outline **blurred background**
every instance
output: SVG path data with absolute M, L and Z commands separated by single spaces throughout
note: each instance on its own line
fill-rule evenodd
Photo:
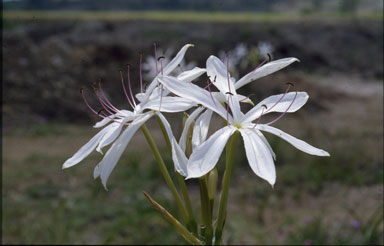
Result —
M 383 244 L 383 0 L 173 0 L 112 0 L 108 1 L 90 0 L 3 0 L 3 40 L 2 44 L 3 60 L 2 195 L 3 244 L 184 244 L 183 240 L 141 194 L 144 190 L 170 211 L 177 213 L 176 207 L 146 142 L 140 131 L 135 135 L 109 180 L 109 191 L 104 190 L 100 182 L 92 178 L 93 168 L 103 157 L 96 152 L 75 167 L 62 171 L 60 166 L 98 131 L 91 126 L 98 120 L 86 107 L 78 90 L 85 87 L 89 102 L 97 107 L 96 97 L 92 93 L 92 84 L 101 79 L 104 90 L 118 108 L 129 109 L 122 91 L 118 71 L 131 63 L 134 90 L 138 91 L 140 51 L 144 54 L 144 78 L 149 82 L 153 72 L 153 43 L 157 43 L 159 53 L 170 60 L 185 43 L 192 43 L 196 46 L 189 50 L 180 69 L 187 69 L 193 66 L 205 67 L 205 60 L 212 54 L 224 59 L 229 51 L 231 72 L 237 79 L 252 70 L 270 54 L 274 59 L 297 57 L 302 61 L 240 89 L 240 93 L 251 97 L 256 103 L 267 96 L 284 92 L 287 81 L 295 84 L 294 90 L 309 92 L 309 101 L 299 112 L 283 117 L 275 126 L 330 153 L 332 157 L 324 158 L 304 154 L 276 136 L 266 135 L 276 153 L 277 182 L 274 188 L 256 176 L 248 166 L 243 147 L 240 143 L 232 178 L 224 243 L 232 244 Z M 191 179 L 188 183 L 196 215 L 200 215 L 199 190 L 197 182 Z M 148 127 L 163 152 L 167 153 L 157 121 L 148 121 Z M 181 114 L 169 114 L 176 137 L 181 135 Z M 169 170 L 173 169 L 171 159 L 165 155 Z M 222 159 L 218 166 L 222 176 L 224 164 Z M 205 76 L 196 83 L 205 83 Z

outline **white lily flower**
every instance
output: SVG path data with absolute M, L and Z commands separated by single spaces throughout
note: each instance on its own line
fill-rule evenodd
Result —
M 103 119 L 94 125 L 94 128 L 105 127 L 77 152 L 63 164 L 63 169 L 76 165 L 80 162 L 96 149 L 98 152 L 102 153 L 102 148 L 113 143 L 100 163 L 94 168 L 94 178 L 101 177 L 102 182 L 105 187 L 110 174 L 120 158 L 124 150 L 137 130 L 156 113 L 161 119 L 164 125 L 169 125 L 159 111 L 164 112 L 181 112 L 197 105 L 192 101 L 177 97 L 166 96 L 170 93 L 158 85 L 157 77 L 152 81 L 147 90 L 136 95 L 139 102 L 137 105 L 131 89 L 128 73 L 128 83 L 129 93 L 125 89 L 123 77 L 122 78 L 123 89 L 128 101 L 132 107 L 132 111 L 126 110 L 119 110 L 111 104 L 100 87 L 97 96 L 101 105 L 109 115 L 95 111 L 88 103 L 84 95 L 83 91 L 81 91 L 83 98 L 86 104 L 92 111 Z M 193 46 L 187 43 L 179 52 L 162 70 L 162 74 L 166 75 L 172 72 L 182 60 L 188 48 Z M 205 69 L 196 68 L 182 73 L 177 77 L 184 83 L 190 82 L 198 77 L 205 72 Z M 177 153 L 179 146 L 173 145 L 173 152 Z M 175 167 L 180 173 L 180 169 L 176 162 Z M 169 134 L 172 143 L 174 136 Z M 128 127 L 121 133 L 124 126 Z M 142 89 L 142 80 L 140 82 Z
M 152 56 L 147 56 L 144 62 L 143 61 L 142 67 L 144 72 L 144 76 L 147 80 L 148 79 L 154 78 L 157 74 L 159 69 L 158 66 L 158 61 L 156 57 Z M 162 57 L 162 61 L 163 65 L 167 65 L 171 61 L 170 58 L 174 53 L 174 49 L 168 49 L 164 51 L 160 48 L 156 50 L 156 56 L 158 57 Z M 180 72 L 180 71 L 194 69 L 192 68 L 196 67 L 196 63 L 195 62 L 191 62 L 187 63 L 183 60 L 182 60 L 179 65 L 180 69 L 177 69 L 172 72 L 172 75 L 175 75 Z
M 301 108 L 308 101 L 308 96 L 306 92 L 291 92 L 266 98 L 245 114 L 241 113 L 239 101 L 236 96 L 235 85 L 233 79 L 228 79 L 226 84 L 222 83 L 225 72 L 217 66 L 217 86 L 221 92 L 227 92 L 227 101 L 232 113 L 231 115 L 216 99 L 211 97 L 209 92 L 191 83 L 184 83 L 174 78 L 167 76 L 160 77 L 159 80 L 163 85 L 176 95 L 193 101 L 217 113 L 223 118 L 227 120 L 228 125 L 218 130 L 205 141 L 196 147 L 196 145 L 187 163 L 187 178 L 195 178 L 203 176 L 214 168 L 229 138 L 235 131 L 239 131 L 243 138 L 247 157 L 250 166 L 256 175 L 266 180 L 273 186 L 276 179 L 275 168 L 273 159 L 274 153 L 266 140 L 260 131 L 266 131 L 276 135 L 287 141 L 300 150 L 313 155 L 324 156 L 330 156 L 326 151 L 316 148 L 284 132 L 268 125 L 276 121 L 265 124 L 257 124 L 263 114 L 274 112 L 283 112 L 281 116 L 288 112 L 294 112 Z M 206 123 L 209 117 L 205 116 L 206 120 L 201 119 Z M 257 123 L 251 122 L 257 119 Z
M 274 61 L 264 65 L 258 67 L 249 73 L 239 80 L 240 84 L 231 77 L 229 70 L 230 61 L 226 61 L 228 62 L 227 66 L 218 58 L 214 56 L 210 56 L 207 60 L 206 64 L 207 70 L 207 74 L 210 78 L 213 85 L 220 91 L 216 92 L 211 92 L 211 97 L 213 97 L 221 103 L 227 103 L 228 96 L 227 92 L 231 91 L 232 97 L 237 101 L 254 105 L 252 101 L 246 96 L 240 95 L 236 93 L 236 90 L 245 85 L 256 79 L 263 77 L 279 70 L 285 67 L 298 60 L 297 58 L 287 58 Z M 193 139 L 196 140 L 197 136 L 195 138 L 194 135 L 199 133 L 198 125 L 193 130 Z M 228 80 L 233 82 L 230 84 L 235 84 L 234 88 L 229 89 L 228 87 L 229 85 Z M 183 132 L 185 135 L 189 128 L 189 125 L 185 125 Z M 186 144 L 181 141 L 186 141 L 186 138 L 182 138 L 180 143 L 183 147 Z M 204 123 L 208 128 L 210 118 L 207 118 L 208 121 Z M 204 142 L 205 138 L 200 140 L 200 142 Z M 206 87 L 210 90 L 210 84 Z M 199 115 L 195 115 L 195 118 Z

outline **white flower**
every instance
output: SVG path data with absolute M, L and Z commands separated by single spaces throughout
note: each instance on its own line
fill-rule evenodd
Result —
M 171 49 L 166 50 L 165 52 L 161 49 L 157 49 L 156 53 L 157 59 L 153 56 L 147 56 L 144 63 L 143 63 L 142 67 L 144 71 L 144 77 L 147 79 L 154 78 L 161 69 L 161 66 L 165 66 L 170 62 L 170 58 L 173 54 L 173 50 Z M 178 65 L 179 69 L 174 69 L 176 70 L 172 71 L 172 75 L 179 74 L 185 70 L 190 70 L 196 67 L 196 63 L 192 62 L 186 63 L 183 59 Z M 159 65 L 158 57 L 159 58 L 161 58 L 160 63 Z
M 92 109 L 86 100 L 84 94 L 82 93 L 86 104 L 94 113 L 104 118 L 93 126 L 96 128 L 105 127 L 77 152 L 63 164 L 63 168 L 67 168 L 77 164 L 90 154 L 95 149 L 102 154 L 102 148 L 112 143 L 113 144 L 106 153 L 103 159 L 94 169 L 94 178 L 101 177 L 102 183 L 106 188 L 106 183 L 112 171 L 132 137 L 141 126 L 156 113 L 162 119 L 163 123 L 169 125 L 159 111 L 164 112 L 177 112 L 184 111 L 196 105 L 193 101 L 178 97 L 168 97 L 169 91 L 163 89 L 157 82 L 158 74 L 148 87 L 147 90 L 136 95 L 139 102 L 137 105 L 128 82 L 129 94 L 125 89 L 123 78 L 122 80 L 125 94 L 133 109 L 132 111 L 124 110 L 119 110 L 111 104 L 104 94 L 101 88 L 97 94 L 99 101 L 109 115 L 99 113 Z M 188 44 L 183 47 L 175 57 L 162 70 L 162 75 L 167 75 L 173 71 L 182 60 L 188 48 L 192 46 Z M 196 68 L 181 73 L 177 78 L 184 83 L 189 82 L 198 77 L 205 72 L 205 69 Z M 128 127 L 121 133 L 124 126 Z M 172 142 L 173 135 L 169 135 Z
M 206 140 L 211 117 L 213 112 L 209 109 L 208 109 L 199 116 L 199 114 L 206 108 L 198 107 L 190 116 L 186 122 L 181 136 L 179 142 L 181 149 L 185 152 L 187 137 L 191 123 L 196 120 L 196 123 L 193 129 L 192 142 L 192 151 L 203 142 Z M 226 88 L 228 85 L 228 77 L 232 82 L 236 81 L 226 71 L 225 65 L 220 60 L 220 59 L 214 56 L 210 56 L 207 60 L 206 64 L 207 70 L 207 74 L 211 79 L 213 83 L 219 91 L 217 92 L 211 92 L 209 83 L 207 87 L 210 93 L 210 97 L 215 99 L 222 103 L 226 103 L 228 94 Z M 295 58 L 286 58 L 284 59 L 278 60 L 257 68 L 243 77 L 243 78 L 239 80 L 241 82 L 236 89 L 254 80 L 270 74 L 281 69 L 298 60 Z M 180 168 L 180 170 L 186 170 L 186 157 L 179 157 L 183 154 L 179 154 L 179 156 L 174 156 L 173 160 L 176 166 L 180 167 L 185 166 L 185 168 Z M 246 96 L 236 94 L 234 95 L 240 102 L 249 103 L 254 105 L 252 101 Z M 186 172 L 178 172 L 184 176 L 188 176 Z M 212 100 L 216 108 L 216 103 Z
M 313 155 L 324 156 L 330 156 L 326 151 L 316 148 L 284 132 L 268 125 L 276 121 L 265 124 L 252 123 L 252 121 L 259 119 L 263 114 L 274 112 L 295 112 L 305 104 L 308 99 L 307 93 L 303 92 L 292 92 L 269 97 L 262 101 L 245 114 L 241 113 L 239 99 L 235 89 L 256 79 L 266 75 L 287 65 L 288 60 L 284 59 L 274 62 L 269 63 L 252 73 L 246 75 L 236 83 L 233 78 L 228 78 L 227 70 L 224 65 L 215 58 L 212 58 L 212 71 L 207 65 L 207 73 L 216 76 L 216 82 L 214 83 L 221 93 L 226 94 L 226 100 L 231 112 L 223 107 L 218 100 L 212 97 L 209 92 L 191 83 L 185 83 L 174 78 L 167 76 L 160 77 L 159 80 L 163 85 L 176 95 L 193 101 L 217 113 L 223 118 L 227 120 L 228 125 L 217 131 L 205 141 L 197 146 L 193 151 L 189 159 L 180 164 L 187 168 L 187 178 L 196 178 L 204 175 L 214 168 L 229 138 L 235 131 L 239 131 L 243 137 L 246 153 L 250 166 L 256 175 L 266 180 L 272 185 L 275 183 L 276 176 L 273 158 L 274 154 L 266 139 L 260 131 L 266 131 L 276 135 L 287 141 L 300 150 Z M 207 115 L 205 121 L 202 117 L 200 124 L 207 125 L 208 119 Z
M 227 92 L 225 88 L 228 84 L 227 80 L 229 79 L 234 82 L 235 80 L 230 74 L 225 72 L 225 66 L 221 60 L 214 56 L 210 56 L 207 60 L 206 64 L 207 70 L 207 75 L 211 78 L 212 84 L 220 91 L 216 92 L 210 92 L 212 98 L 213 97 L 221 103 L 227 103 Z M 258 67 L 240 79 L 240 83 L 236 83 L 235 89 L 237 89 L 251 82 L 252 81 L 270 74 L 283 68 L 298 60 L 297 58 L 284 58 Z M 200 128 L 201 127 L 208 128 L 209 124 L 210 124 L 211 114 L 207 113 L 208 114 L 202 114 L 197 120 L 200 124 L 196 124 L 193 130 L 193 148 L 205 140 L 208 131 Z M 187 133 L 191 125 L 186 124 L 179 142 L 179 143 L 185 151 L 186 137 Z M 235 96 L 240 102 L 247 103 L 254 105 L 252 101 L 247 97 L 242 95 L 236 94 Z M 194 121 L 202 110 L 198 108 L 189 118 L 190 122 Z M 210 91 L 210 85 L 206 86 Z M 194 135 L 200 135 L 198 137 Z

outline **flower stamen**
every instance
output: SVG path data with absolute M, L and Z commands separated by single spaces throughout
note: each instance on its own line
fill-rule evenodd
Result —
M 113 121 L 118 123 L 122 124 L 122 122 L 118 121 L 113 118 L 112 118 L 109 116 L 101 113 L 106 109 L 102 109 L 98 111 L 98 112 L 91 107 L 87 100 L 85 96 L 84 89 L 82 88 L 81 87 L 80 92 L 84 101 L 86 105 L 90 110 L 92 112 L 98 116 L 102 118 L 108 118 Z M 129 125 L 128 123 L 124 123 L 124 125 Z
M 156 77 L 158 74 L 158 67 L 157 60 L 158 62 L 157 57 L 157 45 L 155 41 L 154 46 L 154 53 L 155 63 L 156 73 Z
M 127 100 L 131 106 L 133 109 L 134 107 L 130 99 L 129 98 L 128 94 L 126 90 L 123 76 L 122 70 L 120 70 L 120 77 L 123 89 L 125 95 Z
M 257 123 L 258 125 L 261 119 L 264 114 L 264 110 L 267 110 L 267 107 L 264 103 L 262 106 L 262 111 L 255 124 L 253 127 L 253 130 L 257 125 Z
M 127 69 L 128 69 L 127 73 L 128 81 L 128 86 L 130 94 L 130 95 L 135 106 L 136 108 L 136 104 L 132 91 L 130 79 L 130 69 L 131 65 L 129 64 L 127 64 Z
M 285 92 L 284 93 L 276 103 L 270 108 L 266 111 L 266 113 L 268 112 L 276 106 L 285 96 L 289 91 L 291 87 L 294 87 L 294 84 L 289 82 L 285 84 L 289 85 L 288 86 Z
M 203 89 L 208 88 L 209 93 L 212 100 L 216 108 L 217 108 L 217 106 L 212 94 L 211 87 L 210 89 L 211 82 L 209 78 L 209 76 L 206 81 L 208 85 Z
M 227 53 L 226 65 L 227 67 L 227 78 L 228 88 L 229 92 L 224 93 L 232 96 L 234 95 L 231 92 L 231 87 L 229 71 L 229 53 Z M 226 114 L 227 118 L 227 124 L 229 124 L 229 100 L 233 100 L 232 99 L 229 95 L 227 98 L 227 116 Z M 216 75 L 215 78 L 216 80 Z
M 274 123 L 283 117 L 288 111 L 292 105 L 296 98 L 297 94 L 297 92 L 295 92 L 295 95 L 292 101 L 285 111 L 278 117 L 272 121 L 268 123 L 267 123 L 264 125 L 269 125 Z
M 99 80 L 99 86 L 101 94 L 107 104 L 110 106 L 111 110 L 116 111 L 114 112 L 120 111 L 115 107 L 114 107 L 112 103 L 109 101 L 105 95 L 101 85 L 101 80 Z
M 143 93 L 143 86 L 142 71 L 142 62 L 143 54 L 144 53 L 140 52 L 140 60 L 139 67 L 139 71 L 140 75 L 139 73 L 140 79 L 140 92 Z
M 111 112 L 115 110 L 113 110 L 104 102 L 100 96 L 100 89 L 98 88 L 94 88 L 94 93 L 95 91 L 96 97 L 97 97 L 100 104 L 109 114 L 113 114 L 115 112 Z

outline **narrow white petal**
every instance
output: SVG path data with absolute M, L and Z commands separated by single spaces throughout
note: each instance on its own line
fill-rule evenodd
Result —
M 201 68 L 197 67 L 194 68 L 190 70 L 186 71 L 185 71 L 181 73 L 177 76 L 177 79 L 184 82 L 190 82 L 199 77 L 206 72 L 206 69 Z
M 164 126 L 167 132 L 168 137 L 170 141 L 172 149 L 172 159 L 174 163 L 175 169 L 178 172 L 183 176 L 186 177 L 187 175 L 187 161 L 188 163 L 187 157 L 186 157 L 184 152 L 177 143 L 177 142 L 172 132 L 172 131 L 171 127 L 169 123 L 161 113 L 157 112 L 156 114 L 158 115 Z
M 247 74 L 235 83 L 235 88 L 237 89 L 255 80 L 268 75 L 277 71 L 287 66 L 296 61 L 300 61 L 296 58 L 283 58 L 285 59 L 281 59 L 274 61 L 270 62 L 251 72 Z
M 225 64 L 218 58 L 212 55 L 207 59 L 206 64 L 207 70 L 207 74 L 215 86 L 224 94 L 230 91 L 233 93 L 233 91 L 235 91 L 233 83 L 233 79 L 230 79 L 230 83 L 229 84 L 231 88 L 228 87 L 228 81 L 227 68 Z
M 169 76 L 159 77 L 159 81 L 167 88 L 172 92 L 180 97 L 188 99 L 195 102 L 195 103 L 203 105 L 203 106 L 212 110 L 219 114 L 219 115 L 225 119 L 227 118 L 227 112 L 217 100 L 211 96 L 209 92 L 191 83 L 185 83 L 174 78 Z M 229 115 L 229 121 L 232 122 L 232 117 L 233 116 Z
M 243 138 L 247 158 L 250 166 L 254 173 L 263 179 L 267 181 L 273 186 L 276 180 L 276 173 L 274 164 L 271 153 L 269 149 L 260 138 L 256 132 L 252 130 L 248 129 L 240 129 L 240 132 Z
M 188 164 L 188 178 L 195 178 L 200 177 L 206 174 L 215 167 L 216 164 L 219 159 L 222 152 L 230 136 L 234 133 L 235 129 L 231 126 L 227 126 L 222 128 L 217 131 L 204 142 L 195 149 L 189 159 Z
M 107 117 L 96 123 L 93 127 L 95 128 L 99 128 L 104 126 L 110 122 L 117 116 L 114 115 L 110 115 L 112 116 Z
M 226 101 L 226 95 L 220 92 L 212 92 L 212 96 L 218 101 L 221 103 L 227 102 Z
M 288 113 L 296 112 L 298 110 L 306 103 L 309 97 L 306 92 L 297 92 L 297 96 L 296 92 L 289 92 L 281 99 L 283 94 L 271 96 L 263 100 L 245 114 L 245 115 L 241 121 L 243 124 L 248 123 L 260 117 L 261 113 L 265 114 L 273 112 L 285 112 L 289 107 Z M 266 110 L 264 107 L 264 113 L 263 110 L 263 104 L 268 108 Z M 293 99 L 295 101 L 292 103 Z
M 179 141 L 180 146 L 183 151 L 187 150 L 186 149 L 186 143 L 188 135 L 189 130 L 191 126 L 191 125 L 197 117 L 204 109 L 203 107 L 198 107 L 198 108 L 194 110 L 194 111 L 187 119 L 184 125 L 184 128 L 180 138 Z
M 242 103 L 248 103 L 254 106 L 254 103 L 247 97 L 243 95 L 238 94 L 233 96 L 237 99 L 236 100 Z M 226 95 L 220 92 L 212 92 L 213 97 L 221 103 L 226 102 Z
M 102 148 L 112 143 L 119 135 L 123 127 L 124 125 L 125 127 L 126 120 L 125 120 L 121 123 L 115 122 L 110 125 L 109 124 L 110 128 L 109 131 L 106 133 L 100 141 L 96 149 L 96 151 L 100 152 L 103 155 Z
M 192 44 L 185 44 L 181 49 L 176 55 L 167 65 L 163 70 L 163 75 L 167 75 L 170 73 L 180 64 L 184 57 L 186 52 L 190 47 L 194 47 L 194 45 Z
M 227 97 L 228 97 L 227 101 L 231 110 L 235 123 L 238 123 L 244 116 L 245 115 L 241 112 L 239 98 L 236 93 L 231 93 L 234 95 L 229 95 L 228 93 Z
M 185 45 L 184 45 L 180 51 L 177 54 L 167 65 L 163 70 L 161 74 L 162 75 L 167 75 L 173 71 L 181 62 L 183 59 L 185 54 L 189 47 L 193 47 L 195 45 L 189 44 Z M 157 81 L 160 76 L 161 75 L 157 75 L 148 87 L 146 91 L 146 97 L 144 98 L 148 98 L 150 94 L 151 94 L 153 89 L 157 86 L 158 82 Z
M 143 101 L 145 97 L 145 93 L 137 93 L 135 96 L 139 102 L 142 102 Z
M 237 94 L 236 97 L 237 95 L 237 100 L 242 103 L 247 103 L 252 105 L 253 107 L 254 105 L 254 104 L 250 98 L 246 96 Z
M 128 110 L 120 110 L 114 114 L 110 115 L 102 120 L 96 123 L 93 127 L 95 128 L 99 128 L 104 126 L 109 123 L 113 120 L 117 118 L 127 118 L 127 121 L 132 120 L 136 117 L 134 113 Z
M 127 145 L 130 141 L 132 137 L 140 127 L 143 124 L 150 118 L 152 117 L 153 113 L 149 113 L 134 120 L 124 131 L 121 135 L 110 148 L 107 152 L 102 160 L 94 169 L 101 170 L 99 174 L 101 178 L 103 184 L 106 189 L 106 184 L 109 177 L 113 169 L 116 165 Z M 94 177 L 99 175 L 94 173 Z
M 194 106 L 196 106 L 196 103 L 188 99 L 183 98 L 179 97 L 174 97 L 166 96 L 168 97 L 164 97 L 153 100 L 151 100 L 142 108 L 146 109 L 150 109 L 163 112 L 180 112 L 185 111 Z
M 276 155 L 273 150 L 268 141 L 262 133 L 257 129 L 255 129 L 255 131 L 263 142 L 268 148 L 274 160 L 276 160 Z
M 211 55 L 207 60 L 206 64 L 207 68 L 207 74 L 212 82 L 219 90 L 222 94 L 226 95 L 226 101 L 231 109 L 233 117 L 236 122 L 242 115 L 236 90 L 235 89 L 233 80 L 228 73 L 226 65 L 217 57 Z
M 87 143 L 82 147 L 70 158 L 64 163 L 62 168 L 68 168 L 72 166 L 77 164 L 90 154 L 96 147 L 102 138 L 109 130 L 109 126 L 108 126 L 104 128 L 99 132 Z
M 192 138 L 192 148 L 193 150 L 206 140 L 212 115 L 213 111 L 212 111 L 208 109 L 203 113 L 202 113 L 196 121 L 195 125 L 194 126 Z
M 288 134 L 278 129 L 271 126 L 261 124 L 256 126 L 259 130 L 265 131 L 273 134 L 285 140 L 291 144 L 298 149 L 309 154 L 319 156 L 330 156 L 329 153 L 321 149 L 312 146 L 307 143 Z

